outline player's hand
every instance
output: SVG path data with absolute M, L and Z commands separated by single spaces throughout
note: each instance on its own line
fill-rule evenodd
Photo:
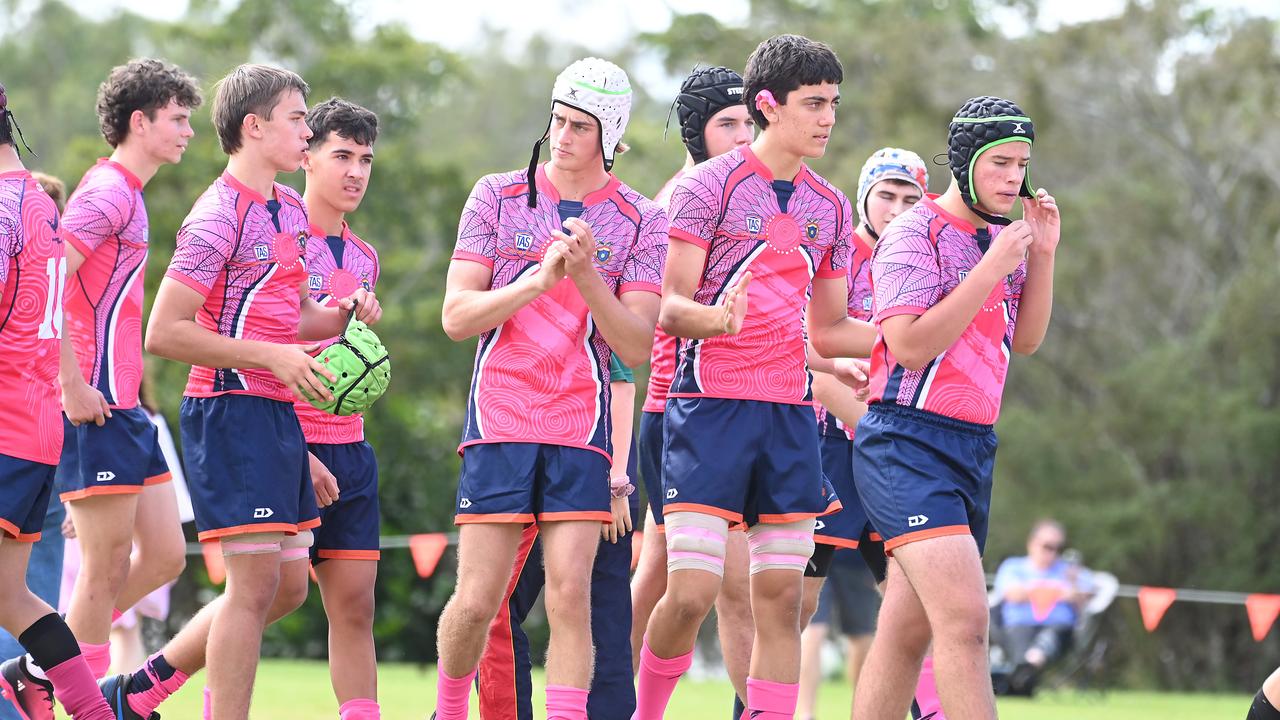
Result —
M 381 319 L 382 311 L 375 294 L 363 288 L 358 288 L 350 297 L 338 300 L 338 305 L 348 318 L 354 309 L 356 319 L 368 325 L 374 325 Z
M 611 510 L 613 517 L 612 522 L 602 524 L 602 539 L 615 544 L 633 528 L 628 497 L 615 497 L 611 499 Z
M 860 402 L 864 401 L 869 393 L 869 362 L 860 359 L 838 358 L 833 361 L 833 375 L 843 383 L 856 391 L 855 396 Z
M 323 383 L 316 375 L 318 373 L 332 382 L 336 382 L 336 376 L 309 354 L 319 350 L 321 346 L 317 344 L 302 345 L 298 344 L 280 344 L 273 347 L 269 358 L 265 365 L 286 387 L 291 389 L 297 399 L 307 401 L 307 395 L 327 401 L 332 401 L 332 395 Z
M 564 254 L 565 247 L 563 242 L 556 240 L 547 247 L 538 270 L 533 277 L 536 284 L 541 292 L 547 292 L 561 281 L 566 275 Z
M 1029 247 L 1035 239 L 1031 225 L 1027 220 L 1023 219 L 1012 222 L 995 237 L 981 262 L 991 264 L 1000 276 L 1009 275 L 1015 271 L 1025 258 Z
M 310 471 L 317 506 L 322 508 L 330 505 L 339 499 L 339 491 L 336 478 L 322 462 L 312 453 L 308 452 Z
M 587 277 L 587 273 L 596 273 L 595 260 L 597 245 L 590 225 L 578 218 L 570 218 L 564 222 L 565 232 L 553 231 L 553 235 L 563 242 L 565 247 L 565 266 L 567 274 L 574 279 Z
M 74 523 L 71 514 L 68 512 L 65 516 L 61 526 L 61 534 L 66 539 L 73 539 L 77 537 Z
M 1045 189 L 1041 188 L 1036 191 L 1035 200 L 1023 198 L 1023 219 L 1031 226 L 1034 239 L 1029 249 L 1031 253 L 1049 257 L 1055 253 L 1060 237 L 1060 213 L 1054 197 L 1048 194 Z
M 68 420 L 75 426 L 91 422 L 99 426 L 104 426 L 106 418 L 110 418 L 112 414 L 109 405 L 104 396 L 98 389 L 91 386 L 78 378 L 62 386 L 62 406 Z
M 729 291 L 720 306 L 722 312 L 720 320 L 720 329 L 724 335 L 736 335 L 741 329 L 748 310 L 748 298 L 747 289 L 753 275 L 748 271 L 743 276 L 736 286 Z

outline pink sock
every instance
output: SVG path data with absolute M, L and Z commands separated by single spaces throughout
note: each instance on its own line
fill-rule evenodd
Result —
M 476 674 L 476 668 L 461 678 L 454 678 L 447 675 L 443 670 L 438 668 L 436 716 L 437 720 L 467 720 L 469 711 L 469 696 Z
M 78 643 L 81 653 L 84 657 L 95 680 L 102 679 L 106 674 L 110 666 L 111 659 L 110 654 L 110 642 L 100 644 Z
M 747 713 L 754 720 L 793 720 L 796 708 L 799 689 L 798 683 L 782 683 L 752 678 L 747 679 Z
M 688 670 L 692 663 L 693 651 L 668 659 L 658 658 L 650 648 L 646 637 L 642 649 L 637 680 L 637 708 L 632 720 L 662 720 L 668 703 L 681 676 Z
M 548 685 L 546 691 L 547 720 L 588 720 L 587 707 L 588 691 L 568 686 Z
M 346 701 L 339 707 L 340 720 L 380 720 L 380 708 L 376 700 L 360 698 Z
M 207 686 L 203 688 L 203 709 L 202 716 L 203 720 L 212 720 L 212 707 L 211 690 Z
M 74 720 L 114 720 L 115 715 L 107 704 L 87 663 L 83 656 L 76 656 L 65 661 L 52 668 L 46 668 L 45 673 L 55 689 L 55 696 Z
M 942 712 L 942 707 L 938 696 L 933 667 L 933 660 L 931 656 L 926 656 L 923 661 L 918 683 L 915 692 L 915 701 L 922 717 L 930 717 L 930 720 L 945 720 L 945 716 Z M 935 714 L 930 716 L 930 712 Z
M 179 689 L 190 678 L 187 674 L 169 665 L 161 653 L 157 652 L 150 657 L 134 675 L 132 687 L 136 689 L 127 696 L 128 703 L 135 713 L 146 718 L 166 699 Z

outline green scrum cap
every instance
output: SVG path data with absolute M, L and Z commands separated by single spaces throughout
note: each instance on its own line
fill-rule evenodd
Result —
M 309 402 L 318 409 L 334 415 L 347 416 L 365 412 L 388 388 L 391 377 L 391 367 L 388 351 L 374 332 L 361 321 L 352 319 L 343 334 L 320 352 L 316 359 L 338 379 L 332 382 L 323 376 L 316 374 L 334 398 L 328 402 L 304 393 Z

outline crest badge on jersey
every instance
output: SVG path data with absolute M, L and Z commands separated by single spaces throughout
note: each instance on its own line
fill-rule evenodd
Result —
M 597 264 L 606 264 L 612 256 L 612 250 L 610 246 L 606 245 L 599 245 L 596 251 L 595 256 Z
M 805 236 L 811 242 L 817 239 L 819 232 L 819 226 L 817 220 L 810 220 L 807 224 L 805 230 Z
M 761 217 L 756 215 L 748 215 L 746 218 L 747 229 L 750 234 L 757 235 L 761 233 L 763 226 L 763 222 Z
M 515 234 L 515 245 L 518 251 L 530 251 L 533 245 L 533 235 L 528 232 L 519 232 Z

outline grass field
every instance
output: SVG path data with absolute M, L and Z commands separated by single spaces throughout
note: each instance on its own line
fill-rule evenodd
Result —
M 1059 692 L 1042 695 L 1033 701 L 1011 700 L 1000 702 L 1000 718 L 1010 720 L 1240 720 L 1247 711 L 1250 699 L 1245 696 L 1109 692 L 1104 695 Z M 326 665 L 318 661 L 266 661 L 260 668 L 251 717 L 255 720 L 332 720 L 337 717 L 336 704 L 331 693 Z M 422 669 L 411 665 L 388 665 L 380 667 L 380 690 L 383 720 L 425 720 L 432 709 L 435 687 L 434 667 Z M 676 693 L 667 716 L 674 719 L 728 720 L 731 700 L 730 684 L 726 681 L 683 682 Z M 200 675 L 161 708 L 165 720 L 195 720 L 201 717 L 202 688 Z M 822 688 L 819 720 L 846 720 L 849 716 L 850 686 L 833 680 Z M 542 693 L 538 676 L 534 703 L 535 713 L 541 718 Z M 479 718 L 474 709 L 471 718 Z

